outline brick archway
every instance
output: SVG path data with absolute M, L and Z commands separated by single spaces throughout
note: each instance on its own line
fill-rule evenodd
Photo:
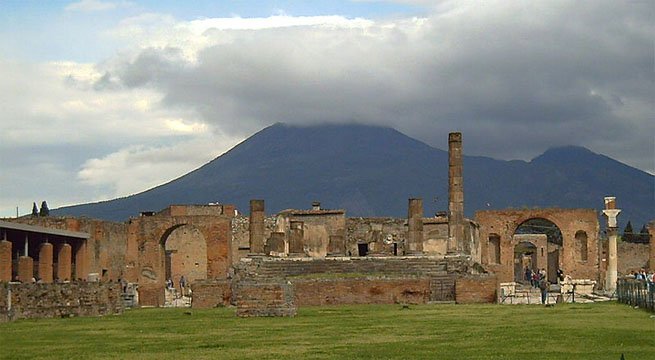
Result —
M 151 216 L 142 216 L 131 220 L 128 230 L 128 240 L 127 263 L 134 264 L 134 278 L 139 283 L 140 303 L 146 305 L 160 306 L 164 304 L 163 294 L 166 280 L 166 252 L 165 245 L 168 238 L 178 230 L 187 227 L 199 233 L 196 237 L 204 239 L 206 250 L 206 279 L 226 279 L 230 262 L 231 234 L 231 216 L 220 213 L 215 214 L 205 211 L 207 207 L 193 206 L 175 206 Z
M 539 218 L 547 220 L 559 228 L 562 234 L 561 252 L 558 259 L 559 266 L 568 274 L 575 278 L 586 278 L 598 280 L 599 276 L 598 235 L 599 230 L 598 215 L 594 209 L 567 209 L 549 208 L 547 209 L 531 209 L 519 210 L 513 209 L 480 211 L 476 213 L 476 220 L 480 225 L 480 235 L 482 255 L 482 264 L 491 271 L 497 274 L 501 282 L 513 281 L 514 275 L 514 260 L 513 255 L 514 243 L 513 236 L 520 225 L 531 219 Z M 576 255 L 576 243 L 575 234 L 580 231 L 584 231 L 587 235 L 587 260 L 583 262 L 584 257 Z M 489 258 L 490 236 L 497 235 L 500 239 L 500 262 L 496 264 L 492 263 Z

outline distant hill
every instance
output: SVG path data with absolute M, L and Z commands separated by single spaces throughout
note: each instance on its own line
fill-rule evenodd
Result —
M 51 210 L 52 215 L 71 215 L 121 221 L 147 210 L 157 211 L 173 204 L 204 204 L 218 202 L 235 204 L 241 212 L 247 213 L 249 200 L 255 198 L 266 199 L 266 213 L 274 213 L 287 208 L 308 208 L 312 201 L 321 201 L 324 208 L 345 208 L 349 216 L 407 216 L 407 198 L 422 197 L 427 215 L 439 210 L 446 210 L 448 201 L 448 156 L 446 151 L 434 148 L 390 128 L 360 125 L 326 125 L 298 127 L 278 123 L 262 130 L 207 164 L 177 179 L 135 195 L 108 201 L 72 206 Z M 637 227 L 655 217 L 655 177 L 605 156 L 594 153 L 582 147 L 569 146 L 551 149 L 531 161 L 503 161 L 484 157 L 464 156 L 465 213 L 471 218 L 475 210 L 530 207 L 603 208 L 603 196 L 614 195 L 623 211 L 620 217 L 623 223 L 629 219 Z M 445 148 L 448 135 L 443 134 Z M 466 152 L 466 133 L 463 147 Z

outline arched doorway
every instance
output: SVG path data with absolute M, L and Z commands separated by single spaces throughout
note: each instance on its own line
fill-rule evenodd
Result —
M 546 236 L 546 245 L 535 250 L 536 266 L 540 269 L 545 269 L 547 273 L 547 280 L 552 283 L 557 283 L 557 273 L 560 267 L 560 258 L 562 250 L 563 240 L 562 232 L 556 224 L 549 220 L 542 218 L 533 218 L 525 221 L 518 226 L 514 233 L 514 238 L 519 235 L 542 234 Z M 514 279 L 521 275 L 516 273 L 516 269 Z M 521 272 L 524 272 L 523 267 Z M 544 259 L 541 261 L 538 259 Z
M 539 271 L 539 264 L 537 256 L 538 249 L 536 245 L 531 242 L 522 241 L 514 246 L 514 282 L 525 282 L 529 283 L 530 279 L 525 278 L 526 269 L 530 269 L 532 272 Z
M 175 287 L 179 290 L 180 279 L 183 275 L 188 285 L 196 280 L 207 279 L 207 246 L 206 241 L 201 231 L 196 227 L 189 225 L 179 225 L 167 231 L 162 240 L 162 245 L 164 248 L 164 258 L 166 280 L 171 279 Z

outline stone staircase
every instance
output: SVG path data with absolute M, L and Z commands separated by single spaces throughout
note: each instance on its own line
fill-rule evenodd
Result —
M 308 277 L 319 274 L 360 274 L 364 276 L 392 276 L 396 277 L 411 276 L 436 276 L 457 273 L 468 273 L 478 270 L 472 268 L 469 261 L 464 259 L 446 259 L 426 256 L 424 257 L 342 257 L 318 259 L 308 258 L 272 258 L 250 259 L 244 263 L 241 269 L 245 271 L 248 277 L 252 276 L 261 279 L 282 279 L 292 277 Z

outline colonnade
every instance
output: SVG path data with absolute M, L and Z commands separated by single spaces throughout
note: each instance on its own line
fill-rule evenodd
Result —
M 0 243 L 0 282 L 8 282 L 13 281 L 30 282 L 37 279 L 44 283 L 51 283 L 55 281 L 69 281 L 75 279 L 86 279 L 86 264 L 87 260 L 86 251 L 86 240 L 75 239 L 75 248 L 66 241 L 49 242 L 47 236 L 39 245 L 38 256 L 35 260 L 30 254 L 29 244 L 30 246 L 29 234 L 25 234 L 24 240 L 8 240 L 6 233 Z M 13 269 L 16 262 L 18 269 Z M 16 251 L 16 257 L 12 256 L 14 251 Z

